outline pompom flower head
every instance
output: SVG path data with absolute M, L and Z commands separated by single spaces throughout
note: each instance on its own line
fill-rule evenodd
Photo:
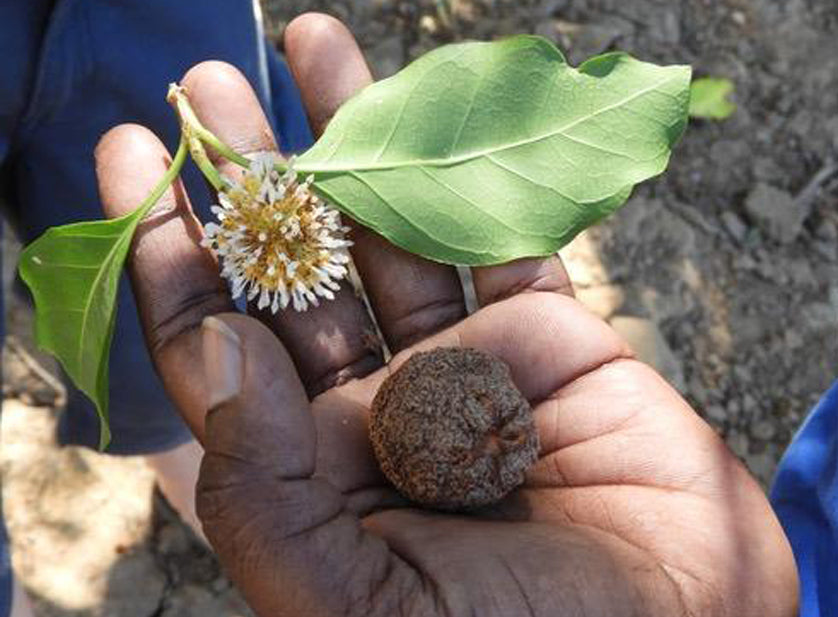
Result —
M 352 243 L 345 238 L 348 228 L 341 225 L 339 214 L 311 191 L 312 176 L 300 183 L 291 163 L 283 175 L 274 166 L 281 159 L 274 153 L 262 153 L 255 156 L 240 182 L 231 182 L 218 193 L 220 205 L 211 208 L 219 222 L 206 224 L 204 244 L 214 250 L 222 262 L 221 275 L 231 282 L 233 299 L 245 293 L 250 301 L 256 300 L 259 310 L 269 309 L 274 313 L 291 305 L 296 311 L 305 311 L 311 305 L 317 306 L 320 298 L 332 299 L 339 288 L 338 281 L 347 275 L 350 258 L 347 249 Z

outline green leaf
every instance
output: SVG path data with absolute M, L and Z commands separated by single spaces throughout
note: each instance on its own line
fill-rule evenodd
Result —
M 689 113 L 692 117 L 706 119 L 724 120 L 734 113 L 737 106 L 728 100 L 729 95 L 734 92 L 734 83 L 728 79 L 711 77 L 707 77 L 694 80 L 691 86 L 691 95 Z
M 624 204 L 634 185 L 665 170 L 672 148 L 686 127 L 691 70 L 685 66 L 658 67 L 617 52 L 593 58 L 575 70 L 552 44 L 539 37 L 521 36 L 498 42 L 449 45 L 429 53 L 393 77 L 367 88 L 340 109 L 319 141 L 294 165 L 299 172 L 314 174 L 316 190 L 344 212 L 406 250 L 437 261 L 467 265 L 484 265 L 553 253 L 585 228 Z
M 138 210 L 121 218 L 108 221 L 85 222 L 51 229 L 25 249 L 21 257 L 20 274 L 33 293 L 37 315 L 35 336 L 39 346 L 55 355 L 78 387 L 94 401 L 101 420 L 100 447 L 104 449 L 110 438 L 108 427 L 108 361 L 115 320 L 115 302 L 120 276 L 135 229 L 143 213 Z
M 55 355 L 76 386 L 94 401 L 100 420 L 100 449 L 104 449 L 111 439 L 108 421 L 108 364 L 116 314 L 115 304 L 120 276 L 137 226 L 176 177 L 186 157 L 187 142 L 183 140 L 167 172 L 145 201 L 134 211 L 117 219 L 77 223 L 49 229 L 22 252 L 19 267 L 21 277 L 31 290 L 36 308 L 35 337 L 39 347 Z

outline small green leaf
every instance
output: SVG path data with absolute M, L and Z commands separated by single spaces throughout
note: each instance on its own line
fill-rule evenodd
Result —
M 119 280 L 130 243 L 142 212 L 138 210 L 124 217 L 108 221 L 85 222 L 51 229 L 27 247 L 21 256 L 20 273 L 32 292 L 36 309 L 36 339 L 39 346 L 57 357 L 77 386 L 95 402 L 101 421 L 100 448 L 104 448 L 110 440 L 108 425 L 108 361 L 115 320 L 115 302 Z
M 189 151 L 183 139 L 167 172 L 144 202 L 134 211 L 117 219 L 77 223 L 49 229 L 22 252 L 19 267 L 21 277 L 31 290 L 35 304 L 35 337 L 39 347 L 53 354 L 79 389 L 95 403 L 100 420 L 100 449 L 104 449 L 111 439 L 108 421 L 108 369 L 110 348 L 115 324 L 118 284 L 132 239 L 138 225 L 176 177 Z
M 581 231 L 625 203 L 634 185 L 665 170 L 672 148 L 686 127 L 691 70 L 685 66 L 661 67 L 638 61 L 622 53 L 605 54 L 572 69 L 554 45 L 539 37 L 521 36 L 498 42 L 449 45 L 427 54 L 393 77 L 370 86 L 341 108 L 318 143 L 296 161 L 296 170 L 315 175 L 315 189 L 344 212 L 406 250 L 437 261 L 467 265 L 486 265 L 555 252 Z
M 711 77 L 695 79 L 691 85 L 691 95 L 689 112 L 692 117 L 706 119 L 724 120 L 733 114 L 736 109 L 736 105 L 729 101 L 728 96 L 734 92 L 734 83 L 728 79 Z

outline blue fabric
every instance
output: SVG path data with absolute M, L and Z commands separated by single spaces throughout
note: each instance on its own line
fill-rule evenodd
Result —
M 838 617 L 838 382 L 836 382 L 818 404 L 799 431 L 782 459 L 771 493 L 772 502 L 794 550 L 801 583 L 801 617 Z
M 192 65 L 211 58 L 234 63 L 252 83 L 276 129 L 284 151 L 291 152 L 310 146 L 311 137 L 296 87 L 284 63 L 262 38 L 252 0 L 203 0 L 199 4 L 163 0 L 57 0 L 3 0 L 0 12 L 0 40 L 4 52 L 0 70 L 0 153 L 8 195 L 12 198 L 13 217 L 24 244 L 33 240 L 49 226 L 101 217 L 92 154 L 99 137 L 116 123 L 135 122 L 151 127 L 172 150 L 177 146 L 178 128 L 175 116 L 165 100 L 168 83 L 179 80 Z M 186 428 L 169 403 L 147 356 L 129 286 L 122 285 L 110 368 L 113 441 L 108 451 L 121 454 L 146 453 L 168 449 L 190 438 Z M 91 404 L 71 386 L 67 409 L 60 422 L 59 435 L 61 442 L 96 446 L 99 428 Z M 208 220 L 210 200 L 206 184 L 191 165 L 183 174 L 199 219 Z
M 2 516 L 0 516 L 0 617 L 7 617 L 11 611 L 12 591 L 12 575 L 9 551 L 8 548 L 8 539 Z M 2 500 L 0 497 L 0 515 L 2 512 Z

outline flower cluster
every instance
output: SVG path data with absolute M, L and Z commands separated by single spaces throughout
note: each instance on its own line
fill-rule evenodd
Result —
M 269 308 L 274 313 L 291 305 L 296 311 L 305 311 L 311 305 L 317 306 L 321 297 L 331 300 L 339 287 L 338 281 L 347 275 L 350 258 L 347 249 L 352 243 L 344 237 L 349 228 L 342 226 L 338 212 L 325 203 L 311 191 L 311 176 L 301 183 L 291 164 L 283 175 L 274 166 L 280 160 L 275 153 L 261 153 L 255 157 L 240 182 L 232 182 L 219 193 L 220 206 L 211 208 L 219 222 L 206 224 L 204 244 L 214 250 L 222 262 L 222 276 L 231 282 L 233 298 L 237 298 L 246 292 L 248 300 L 255 301 L 260 311 Z

